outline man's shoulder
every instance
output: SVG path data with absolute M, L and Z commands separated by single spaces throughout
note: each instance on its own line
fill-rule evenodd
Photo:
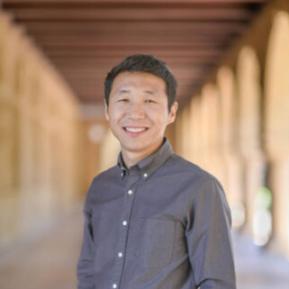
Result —
M 120 173 L 120 171 L 117 165 L 116 165 L 102 171 L 93 178 L 93 183 L 97 183 L 101 182 L 102 183 L 108 181 L 110 182 L 113 179 Z
M 223 187 L 219 179 L 214 175 L 205 169 L 198 165 L 176 154 L 174 154 L 168 164 L 169 175 L 172 175 L 171 180 L 182 180 L 182 185 L 186 184 L 195 188 L 195 192 L 199 191 L 199 192 L 203 194 L 206 193 L 210 196 L 214 195 L 219 194 L 223 195 Z M 201 188 L 200 190 L 197 189 Z
M 197 177 L 203 179 L 215 179 L 215 176 L 214 176 L 209 172 L 203 168 L 199 165 L 186 159 L 179 155 L 174 153 L 171 157 L 169 161 L 168 163 L 167 161 L 167 167 L 170 171 L 174 173 L 178 173 L 186 175 L 189 177 Z

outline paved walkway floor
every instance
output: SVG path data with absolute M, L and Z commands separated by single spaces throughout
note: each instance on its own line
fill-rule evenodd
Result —
M 27 242 L 7 252 L 0 252 L 0 289 L 76 289 L 76 280 L 75 271 L 82 235 L 82 222 L 81 209 L 77 209 L 76 211 L 71 213 L 69 217 L 62 220 L 42 236 L 31 242 Z M 254 247 L 248 239 L 234 234 L 233 236 L 237 273 L 238 289 L 289 289 L 289 262 L 282 258 L 267 252 L 262 252 Z
M 289 289 L 289 260 L 270 252 L 261 249 L 255 246 L 249 238 L 244 236 L 241 236 L 235 233 L 233 236 L 233 242 L 237 275 L 237 279 L 238 289 Z

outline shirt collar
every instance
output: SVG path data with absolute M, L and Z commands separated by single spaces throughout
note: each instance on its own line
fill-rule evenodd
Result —
M 157 151 L 140 161 L 135 165 L 128 169 L 125 164 L 123 160 L 121 152 L 119 153 L 118 158 L 117 164 L 118 166 L 122 171 L 122 176 L 128 175 L 131 172 L 136 170 L 142 174 L 143 174 L 144 178 L 148 178 L 155 171 L 173 154 L 173 150 L 171 145 L 167 138 L 165 136 L 163 142 L 161 146 Z

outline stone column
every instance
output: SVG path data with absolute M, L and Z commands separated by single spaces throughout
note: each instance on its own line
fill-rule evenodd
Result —
M 206 140 L 207 145 L 204 153 L 207 155 L 206 160 L 206 168 L 214 175 L 223 183 L 224 177 L 224 169 L 221 151 L 220 134 L 221 136 L 220 117 L 220 104 L 219 93 L 216 86 L 212 84 L 206 84 L 202 91 L 202 96 L 204 101 L 202 105 L 203 105 L 204 121 L 206 137 L 207 141 Z
M 183 152 L 183 156 L 187 159 L 191 161 L 192 159 L 191 151 L 192 145 L 192 130 L 190 114 L 191 114 L 190 107 L 190 105 L 186 104 L 182 112 L 183 118 L 182 123 L 183 127 L 182 132 L 181 138 L 182 136 Z
M 11 29 L 10 17 L 0 12 L 0 237 L 0 246 L 7 244 L 16 236 L 19 228 L 18 217 L 18 192 L 19 188 L 18 169 L 17 165 L 18 161 L 18 151 L 19 145 L 17 132 L 19 123 L 18 116 L 18 100 L 15 91 L 15 80 L 16 60 L 18 59 L 17 42 L 21 37 L 22 33 L 21 29 Z
M 244 189 L 245 213 L 246 224 L 244 229 L 255 239 L 256 243 L 261 244 L 261 239 L 259 235 L 259 228 L 262 224 L 258 224 L 258 219 L 262 209 L 258 207 L 258 198 L 257 197 L 264 184 L 264 165 L 265 165 L 263 153 L 261 147 L 261 94 L 260 73 L 260 69 L 255 52 L 249 47 L 243 47 L 239 54 L 237 66 L 237 70 L 239 121 L 239 140 L 240 150 L 244 166 Z
M 236 90 L 235 79 L 232 70 L 228 67 L 222 67 L 218 70 L 217 77 L 217 82 L 220 92 L 221 112 L 221 144 L 224 162 L 224 183 L 232 213 L 233 226 L 237 228 L 243 225 L 244 221 L 244 208 L 242 190 L 242 170 L 241 159 L 238 147 L 238 131 L 236 111 L 237 111 Z
M 185 133 L 184 130 L 184 116 L 183 109 L 180 109 L 178 115 L 176 119 L 176 124 L 175 129 L 176 135 L 176 139 L 175 143 L 176 147 L 176 152 L 180 154 L 183 154 L 184 150 L 183 135 Z
M 288 119 L 289 105 L 289 13 L 281 11 L 276 14 L 274 19 L 269 42 L 265 75 L 265 139 L 266 151 L 271 164 L 270 182 L 273 193 L 273 240 L 272 244 L 277 249 L 284 252 L 289 256 L 289 163 L 289 123 Z
M 209 129 L 210 131 L 209 122 L 209 113 L 210 113 L 209 109 L 208 100 L 202 89 L 200 96 L 200 137 L 201 135 L 200 142 L 200 146 L 202 158 L 202 161 L 201 166 L 208 169 L 209 165 L 208 163 L 210 159 L 209 150 Z
M 191 154 L 193 162 L 200 165 L 202 161 L 201 160 L 202 156 L 201 155 L 201 149 L 200 145 L 201 141 L 201 137 L 200 132 L 201 134 L 200 125 L 200 121 L 199 117 L 200 113 L 200 105 L 199 107 L 200 100 L 199 96 L 193 96 L 191 100 L 190 109 L 190 113 L 191 133 Z

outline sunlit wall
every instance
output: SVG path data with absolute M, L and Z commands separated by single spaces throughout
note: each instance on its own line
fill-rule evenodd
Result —
M 21 237 L 25 238 L 45 229 L 58 213 L 63 213 L 71 207 L 79 194 L 79 139 L 79 117 L 78 104 L 73 94 L 50 64 L 46 58 L 36 47 L 21 28 L 15 26 L 8 15 L 1 12 L 0 17 L 0 248 L 4 247 Z

